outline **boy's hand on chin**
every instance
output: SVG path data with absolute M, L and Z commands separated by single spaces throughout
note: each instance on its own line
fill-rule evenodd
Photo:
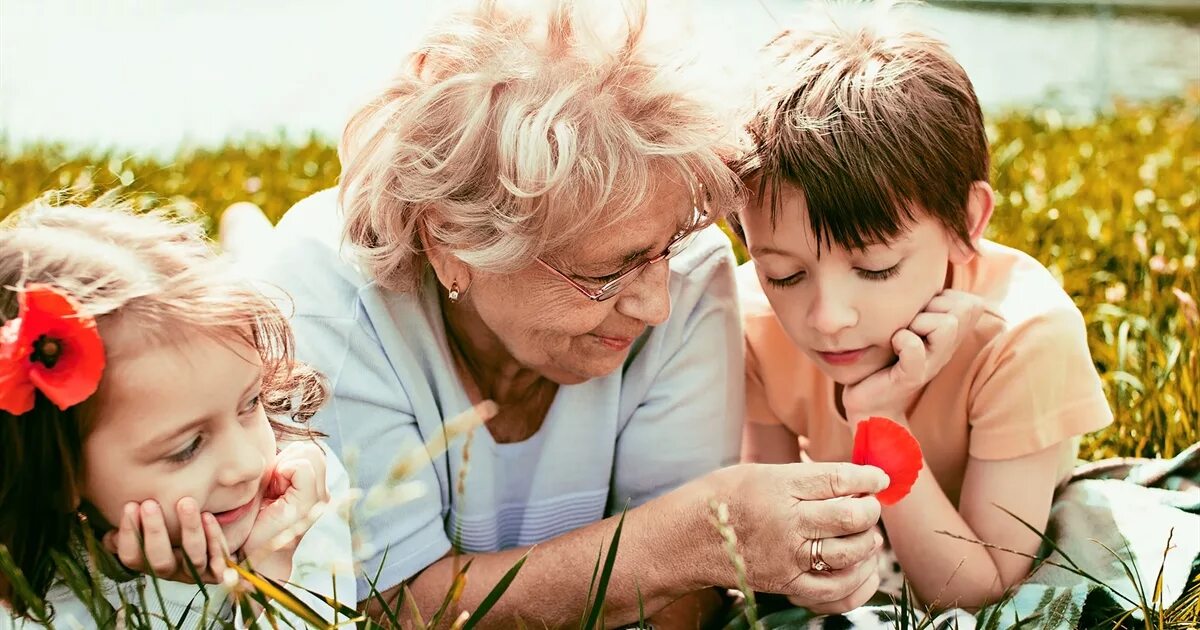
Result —
M 933 298 L 920 313 L 915 316 L 908 328 L 897 331 L 890 340 L 898 358 L 896 362 L 883 368 L 858 383 L 845 387 L 842 393 L 842 404 L 852 429 L 860 421 L 873 416 L 883 416 L 905 424 L 908 411 L 926 384 L 945 367 L 965 338 L 970 334 L 983 310 L 983 300 L 977 295 L 954 290 L 944 290 Z
M 310 443 L 296 443 L 288 446 L 278 455 L 275 467 L 265 489 L 262 505 L 242 551 L 256 569 L 260 563 L 270 562 L 272 556 L 282 553 L 288 555 L 287 562 L 290 568 L 290 556 L 301 538 L 320 514 L 321 507 L 329 501 L 325 470 L 325 454 L 317 445 Z

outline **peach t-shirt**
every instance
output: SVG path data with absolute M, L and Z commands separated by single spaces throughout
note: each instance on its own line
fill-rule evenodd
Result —
M 1104 427 L 1112 421 L 1112 414 L 1090 355 L 1082 315 L 1048 270 L 1025 253 L 985 240 L 971 263 L 952 267 L 951 288 L 976 294 L 985 300 L 985 312 L 944 369 L 924 388 L 909 415 L 909 426 L 920 443 L 930 470 L 949 499 L 957 505 L 968 456 L 989 461 L 1017 458 Z M 853 435 L 834 402 L 834 384 L 802 350 L 793 344 L 766 299 L 751 261 L 737 270 L 745 327 L 746 345 L 747 423 L 781 424 L 808 440 L 806 455 L 817 461 L 850 461 Z M 1059 479 L 1069 471 L 1075 454 L 1073 448 L 1064 458 Z

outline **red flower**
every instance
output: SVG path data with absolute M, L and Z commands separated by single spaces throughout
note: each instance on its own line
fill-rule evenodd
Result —
M 93 317 L 78 314 L 78 304 L 69 295 L 54 287 L 42 284 L 29 284 L 19 291 L 19 317 L 5 323 L 0 330 L 0 409 L 19 416 L 34 408 L 35 388 L 62 410 L 84 401 L 96 391 L 105 365 L 104 349 Z
M 884 471 L 890 477 L 890 486 L 875 496 L 883 505 L 891 505 L 899 501 L 907 495 L 915 482 L 922 467 L 923 458 L 919 443 L 905 427 L 888 418 L 871 417 L 857 424 L 852 455 L 853 464 L 872 465 Z

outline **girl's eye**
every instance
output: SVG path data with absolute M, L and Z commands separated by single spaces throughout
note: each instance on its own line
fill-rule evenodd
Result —
M 197 435 L 197 437 L 182 450 L 167 457 L 167 461 L 174 463 L 182 463 L 191 459 L 199 449 L 203 441 L 203 435 Z
M 778 279 L 767 277 L 766 279 L 771 286 L 778 288 L 786 288 L 794 285 L 804 279 L 806 274 L 803 270 L 792 275 L 782 279 Z
M 259 394 L 250 399 L 244 407 L 239 412 L 242 416 L 253 412 L 257 410 L 261 401 L 261 394 Z
M 861 278 L 873 281 L 881 281 L 886 280 L 896 275 L 899 271 L 900 264 L 898 263 L 891 267 L 880 270 L 859 269 L 858 272 Z

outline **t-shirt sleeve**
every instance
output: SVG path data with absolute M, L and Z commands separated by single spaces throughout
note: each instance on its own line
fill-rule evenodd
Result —
M 356 559 L 362 563 L 358 570 L 357 595 L 360 602 L 370 597 L 372 580 L 380 593 L 400 584 L 445 555 L 451 547 L 444 528 L 440 487 L 425 446 L 429 436 L 421 435 L 409 398 L 362 309 L 354 318 L 293 317 L 293 325 L 297 340 L 297 356 L 325 373 L 331 384 L 331 398 L 312 420 L 313 427 L 327 435 L 330 448 L 341 457 L 353 486 L 361 490 L 364 498 L 356 502 L 352 514 L 352 526 L 357 540 Z M 414 471 L 398 483 L 389 479 L 393 465 L 404 456 L 416 456 Z
M 1112 413 L 1088 348 L 1085 324 L 1081 314 L 1073 308 L 1058 308 L 1036 316 L 1005 332 L 993 341 L 972 389 L 969 406 L 971 428 L 969 450 L 971 457 L 990 460 L 1012 459 L 1036 452 L 1079 435 L 1100 429 L 1111 423 Z
M 654 333 L 661 335 L 659 342 L 642 350 L 657 355 L 657 359 L 639 362 L 649 373 L 633 370 L 625 375 L 626 380 L 652 379 L 617 439 L 609 512 L 639 505 L 690 480 L 738 461 L 744 405 L 743 346 L 741 322 L 733 279 L 734 258 L 725 240 L 721 249 L 716 249 L 689 275 L 705 279 L 675 304 L 669 322 Z

